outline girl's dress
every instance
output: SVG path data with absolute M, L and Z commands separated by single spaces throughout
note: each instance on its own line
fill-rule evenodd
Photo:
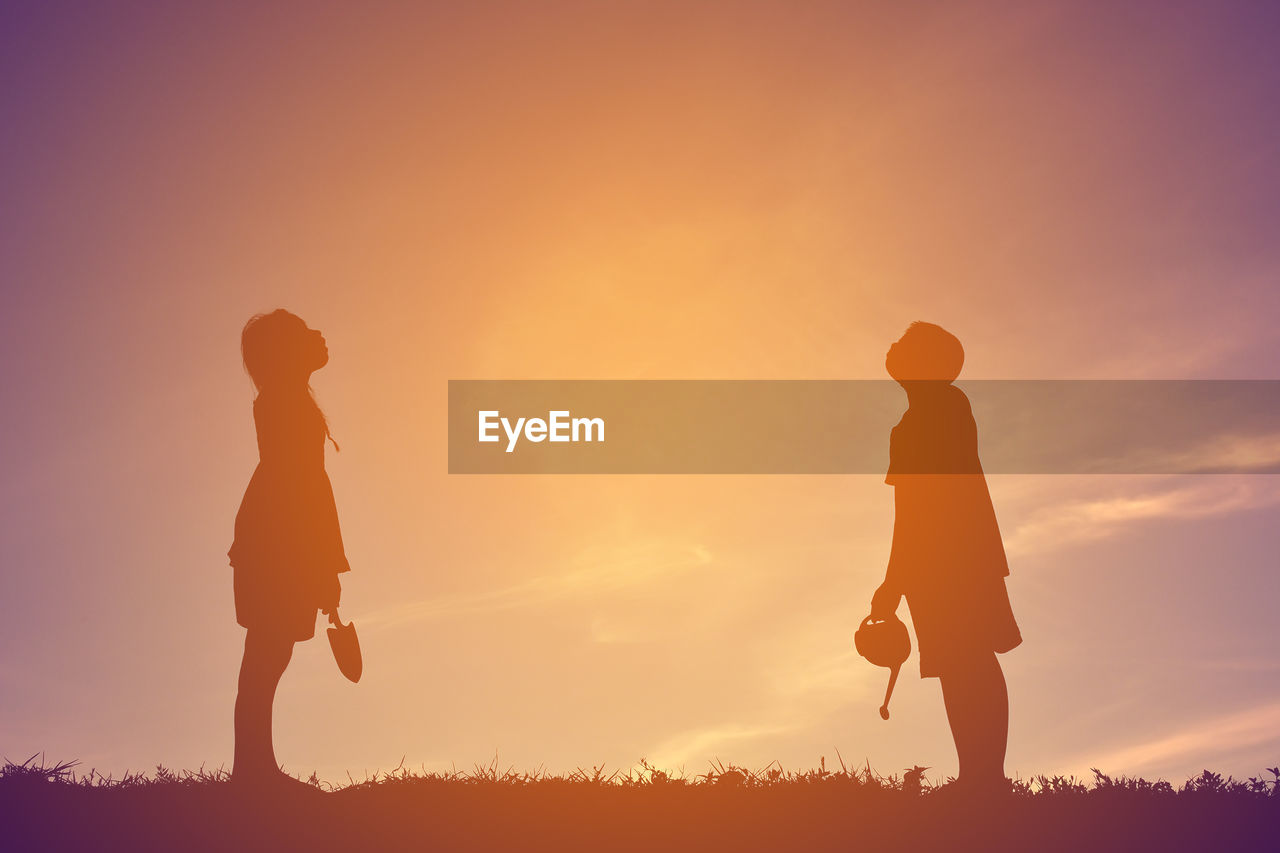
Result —
M 1013 614 L 1004 580 L 1009 571 L 995 514 L 978 456 L 976 426 L 967 396 L 952 384 L 938 382 L 924 386 L 890 436 L 890 466 L 885 482 L 895 486 L 895 519 L 892 550 L 887 576 L 890 587 L 905 594 L 916 633 L 922 677 L 936 677 L 978 655 L 1008 651 L 1021 643 L 1021 635 Z
M 234 576 L 234 594 L 237 622 L 245 628 L 284 636 L 297 641 L 314 637 L 316 615 L 337 574 L 348 571 L 331 483 L 323 467 L 326 431 L 322 414 L 306 391 L 298 393 L 260 392 L 253 405 L 260 461 L 251 477 L 235 519 L 234 541 L 228 553 Z

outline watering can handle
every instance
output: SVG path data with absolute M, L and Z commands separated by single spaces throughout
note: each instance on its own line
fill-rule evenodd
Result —
M 901 663 L 890 667 L 890 675 L 883 704 L 879 710 L 880 715 L 884 721 L 890 718 L 888 706 L 900 669 Z

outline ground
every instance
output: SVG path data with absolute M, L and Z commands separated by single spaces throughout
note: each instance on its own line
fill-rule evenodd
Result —
M 222 772 L 173 773 L 167 770 L 115 780 L 74 775 L 67 766 L 49 767 L 9 764 L 0 774 L 0 848 L 7 850 L 293 850 L 638 851 L 947 850 L 1264 850 L 1280 845 L 1280 770 L 1270 770 L 1271 778 L 1240 782 L 1207 772 L 1180 786 L 1098 775 L 1090 783 L 1043 777 L 1013 785 L 1009 794 L 975 797 L 948 785 L 916 787 L 912 779 L 879 776 L 867 769 L 814 770 L 796 773 L 717 766 L 702 776 L 676 780 L 653 770 L 623 775 L 593 770 L 564 776 L 530 775 L 482 767 L 470 773 L 418 774 L 400 770 L 337 788 L 299 784 L 273 793 L 242 790 Z

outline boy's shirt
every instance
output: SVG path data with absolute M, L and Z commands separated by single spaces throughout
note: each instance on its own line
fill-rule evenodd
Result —
M 890 463 L 885 482 L 895 487 L 895 520 L 892 552 L 887 576 L 894 588 L 906 593 L 925 586 L 935 589 L 960 586 L 972 579 L 1010 574 L 996 518 L 978 455 L 976 426 L 968 399 L 961 390 L 948 383 L 938 383 L 916 396 L 890 437 Z

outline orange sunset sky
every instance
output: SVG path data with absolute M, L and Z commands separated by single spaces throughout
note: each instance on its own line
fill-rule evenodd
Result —
M 450 476 L 445 469 L 448 379 L 882 378 L 884 351 L 914 319 L 942 323 L 966 344 L 966 378 L 1275 378 L 1280 297 L 1277 16 L 1258 3 L 586 3 L 41 5 L 2 13 L 0 160 L 1 383 L 0 754 L 19 761 L 36 752 L 103 771 L 231 765 L 233 698 L 241 644 L 227 559 L 235 510 L 258 457 L 238 332 L 251 314 L 285 306 L 325 333 L 332 360 L 312 381 L 342 452 L 327 455 L 349 560 L 341 611 L 359 626 L 366 664 L 359 686 L 341 680 L 322 636 L 298 647 L 276 700 L 276 753 L 287 770 L 337 781 L 399 764 L 436 771 L 491 761 L 533 771 L 649 763 L 700 774 L 713 757 L 754 767 L 867 762 L 886 774 L 920 763 L 939 776 L 957 771 L 938 684 L 907 663 L 889 724 L 877 718 L 885 674 L 856 656 L 851 639 L 889 556 L 893 495 L 880 476 Z M 1009 591 L 1026 642 L 1003 658 L 1011 695 L 1009 774 L 1112 772 L 1178 779 L 1206 768 L 1249 776 L 1280 755 L 1276 550 L 1280 484 L 1275 476 L 997 476 L 988 479 L 1010 559 Z

